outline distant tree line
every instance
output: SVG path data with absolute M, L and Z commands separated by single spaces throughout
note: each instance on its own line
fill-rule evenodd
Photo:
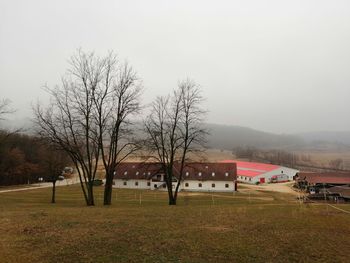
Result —
M 281 150 L 272 149 L 270 150 L 262 150 L 257 148 L 251 147 L 236 147 L 233 151 L 237 158 L 244 158 L 250 161 L 259 161 L 292 167 L 296 167 L 298 165 L 306 164 L 310 164 L 311 160 L 310 155 L 304 154 L 298 154 Z
M 70 164 L 70 162 L 65 156 L 67 155 L 58 150 L 49 148 L 49 143 L 32 136 L 15 133 L 11 133 L 9 137 L 9 131 L 3 130 L 0 133 L 0 185 L 13 185 L 33 183 L 37 183 L 39 178 L 43 178 L 44 181 L 51 181 L 57 174 L 61 175 L 64 167 Z M 54 173 L 52 168 L 54 165 L 58 166 L 58 170 Z M 54 158 L 58 158 L 61 160 L 58 164 L 52 160 Z

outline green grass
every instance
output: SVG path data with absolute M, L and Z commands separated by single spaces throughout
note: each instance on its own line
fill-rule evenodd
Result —
M 113 205 L 109 207 L 102 207 L 102 187 L 96 187 L 97 206 L 93 207 L 85 207 L 79 186 L 63 186 L 57 188 L 57 204 L 49 204 L 51 189 L 40 189 L 0 194 L 0 262 L 7 262 L 349 262 L 350 234 L 350 215 L 321 204 L 298 204 L 292 196 L 272 192 L 264 192 L 213 194 L 180 194 L 177 207 L 168 207 L 166 192 L 123 190 L 117 189 L 113 194 Z M 343 209 L 350 211 L 350 205 L 337 205 Z

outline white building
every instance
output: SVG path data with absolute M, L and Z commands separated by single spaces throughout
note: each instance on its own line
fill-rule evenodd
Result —
M 254 184 L 258 184 L 278 182 L 292 181 L 294 177 L 299 171 L 299 170 L 294 169 L 277 165 L 267 164 L 261 163 L 240 161 L 234 160 L 226 160 L 222 163 L 237 163 L 237 181 L 247 183 Z
M 229 192 L 236 191 L 236 173 L 237 171 L 235 163 L 187 163 L 183 172 L 183 178 L 180 184 L 179 191 L 194 191 L 217 192 Z M 118 188 L 139 189 L 162 190 L 168 190 L 164 178 L 164 174 L 159 163 L 146 163 L 126 162 L 118 165 L 114 178 L 114 187 Z M 178 165 L 175 165 L 175 178 L 172 187 L 175 188 L 179 177 L 178 170 L 179 172 Z

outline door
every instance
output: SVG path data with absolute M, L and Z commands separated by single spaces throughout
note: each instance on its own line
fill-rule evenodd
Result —
M 265 178 L 263 177 L 261 178 L 260 179 L 260 183 L 265 183 Z

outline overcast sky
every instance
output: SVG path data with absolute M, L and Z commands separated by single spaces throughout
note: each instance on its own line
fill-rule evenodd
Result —
M 141 1 L 76 1 L 34 1 L 0 0 L 0 97 L 11 99 L 14 107 L 18 109 L 15 118 L 31 117 L 31 103 L 38 99 L 47 100 L 41 87 L 46 83 L 51 87 L 59 83 L 68 66 L 67 60 L 80 47 L 86 51 L 94 51 L 102 56 L 113 49 L 121 58 L 128 60 L 143 80 L 145 89 L 143 102 L 148 104 L 155 96 L 169 93 L 176 86 L 178 81 L 188 77 L 200 84 L 207 99 L 205 107 L 209 110 L 208 122 L 244 126 L 277 133 L 289 133 L 301 131 L 328 130 L 350 130 L 350 1 L 295 0 L 285 1 L 250 0 L 234 1 L 170 1 Z

